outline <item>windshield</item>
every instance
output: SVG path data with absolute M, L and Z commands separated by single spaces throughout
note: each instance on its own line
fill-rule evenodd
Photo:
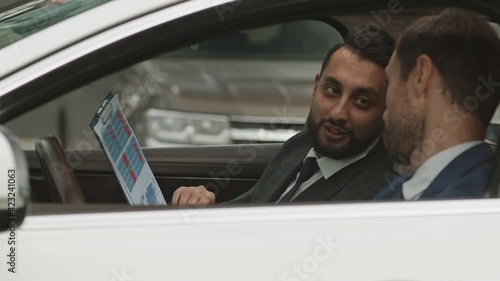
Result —
M 9 5 L 7 10 L 0 11 L 0 48 L 5 47 L 32 34 L 64 20 L 78 14 L 111 0 L 38 0 L 29 2 L 23 1 L 15 1 L 14 5 Z M 16 7 L 15 3 L 19 3 Z

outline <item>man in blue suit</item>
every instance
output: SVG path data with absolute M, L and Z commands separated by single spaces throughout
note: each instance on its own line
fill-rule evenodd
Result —
M 411 200 L 434 198 L 478 198 L 484 196 L 489 172 L 491 168 L 493 153 L 488 144 L 484 143 L 485 131 L 498 105 L 500 97 L 500 42 L 495 31 L 483 17 L 462 10 L 448 9 L 438 15 L 421 18 L 413 24 L 401 35 L 386 71 L 388 86 L 386 102 L 384 142 L 392 159 L 397 162 L 410 165 L 412 171 L 394 180 L 387 185 L 376 195 L 375 199 L 384 200 L 390 199 Z

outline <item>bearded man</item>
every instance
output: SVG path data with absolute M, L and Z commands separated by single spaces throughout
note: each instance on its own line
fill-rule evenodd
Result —
M 384 70 L 388 63 L 394 48 L 395 40 L 383 30 L 368 30 L 357 29 L 346 36 L 345 42 L 331 49 L 323 62 L 321 72 L 316 75 L 310 111 L 307 122 L 307 131 L 296 135 L 283 144 L 281 149 L 268 165 L 260 179 L 252 189 L 233 200 L 229 203 L 273 203 L 361 200 L 372 199 L 387 182 L 387 174 L 393 174 L 392 163 L 387 156 L 381 136 L 384 126 L 382 116 L 385 110 L 386 80 Z M 209 191 L 203 186 L 196 187 L 181 187 L 175 191 L 172 201 L 173 206 L 194 205 L 207 205 L 215 203 L 215 194 Z
M 491 169 L 493 151 L 484 141 L 486 129 L 498 105 L 500 98 L 498 89 L 500 78 L 500 40 L 486 19 L 476 14 L 457 9 L 448 9 L 438 15 L 423 17 L 411 25 L 401 36 L 386 71 L 389 85 L 387 92 L 387 109 L 384 115 L 386 131 L 384 137 L 388 151 L 394 160 L 410 164 L 412 171 L 388 184 L 375 199 L 388 199 L 413 200 L 435 198 L 472 198 L 483 197 L 486 191 L 488 176 Z

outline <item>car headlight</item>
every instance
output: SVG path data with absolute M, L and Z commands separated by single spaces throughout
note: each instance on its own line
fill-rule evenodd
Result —
M 211 114 L 189 113 L 155 109 L 150 109 L 145 112 L 146 136 L 147 146 L 159 146 L 163 143 L 194 144 L 226 144 L 231 142 L 230 135 L 230 124 L 228 116 Z

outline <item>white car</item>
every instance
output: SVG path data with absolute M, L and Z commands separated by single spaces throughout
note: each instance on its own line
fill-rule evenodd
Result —
M 125 108 L 136 107 L 144 96 L 159 90 L 149 80 L 179 75 L 175 68 L 162 73 L 161 77 L 149 72 L 131 76 L 119 76 L 125 71 L 131 72 L 155 58 L 223 35 L 298 21 L 316 21 L 330 26 L 333 33 L 344 36 L 349 29 L 376 24 L 396 35 L 415 19 L 449 3 L 443 0 L 423 3 L 416 1 L 277 0 L 271 1 L 192 0 L 188 1 L 164 0 L 114 0 L 75 10 L 59 20 L 51 18 L 33 23 L 29 32 L 8 37 L 10 41 L 0 51 L 0 120 L 5 127 L 0 133 L 0 218 L 8 223 L 0 225 L 0 280 L 99 280 L 106 281 L 161 280 L 272 280 L 425 281 L 500 281 L 500 246 L 496 242 L 500 234 L 500 201 L 498 197 L 498 164 L 492 172 L 489 199 L 404 202 L 349 202 L 333 204 L 304 204 L 248 206 L 215 205 L 209 208 L 136 207 L 127 205 L 114 174 L 88 126 L 95 109 L 109 90 L 121 89 L 123 83 L 145 84 L 140 96 L 122 101 Z M 177 186 L 203 184 L 217 187 L 218 201 L 227 201 L 246 191 L 257 181 L 268 162 L 279 149 L 281 144 L 250 143 L 215 146 L 145 148 L 144 153 L 167 201 Z M 50 179 L 55 176 L 68 176 L 65 171 L 56 174 L 40 162 L 33 145 L 37 138 L 56 133 L 65 145 L 68 166 L 74 171 L 66 182 L 69 192 L 65 194 Z M 500 21 L 500 3 L 489 1 L 464 1 L 453 4 L 487 14 L 493 23 Z M 68 0 L 55 3 L 38 0 L 33 11 L 42 8 L 53 11 L 80 1 Z M 274 75 L 280 78 L 279 62 L 272 64 L 257 57 L 250 62 L 256 69 L 276 69 Z M 184 111 L 180 123 L 186 124 L 202 113 Z M 252 80 L 241 76 L 237 85 L 231 85 L 242 91 Z M 277 109 L 276 118 L 283 112 L 291 112 L 295 105 L 291 103 Z M 175 126 L 167 119 L 157 120 L 165 131 Z M 253 121 L 264 133 L 269 129 L 260 118 Z M 38 137 L 15 139 L 27 131 L 33 132 Z M 175 98 L 177 82 L 166 85 Z M 45 123 L 56 124 L 55 130 L 43 131 Z M 122 77 L 124 82 L 109 84 L 110 78 Z M 320 67 L 320 61 L 316 68 L 311 67 L 311 80 Z M 146 124 L 134 128 L 135 132 L 149 129 Z M 0 30 L 13 31 L 0 20 Z M 207 98 L 206 104 L 216 107 L 218 103 Z M 259 101 L 242 96 L 242 100 L 251 103 Z M 238 71 L 231 69 L 223 75 L 235 75 Z M 75 204 L 81 197 L 86 204 Z M 17 17 L 7 10 L 7 17 Z

